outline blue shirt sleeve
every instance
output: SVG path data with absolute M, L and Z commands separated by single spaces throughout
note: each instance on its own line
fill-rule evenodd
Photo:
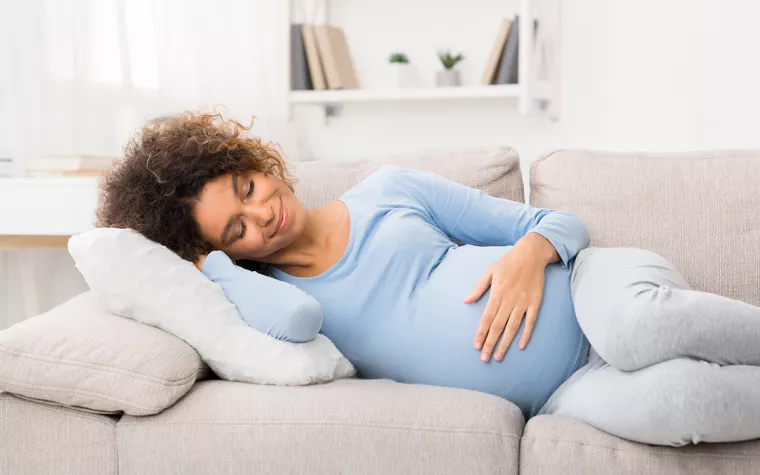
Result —
M 454 240 L 462 243 L 483 246 L 494 246 L 513 245 L 529 232 L 537 233 L 545 238 L 553 245 L 560 257 L 562 265 L 566 267 L 578 252 L 589 245 L 590 238 L 586 225 L 576 216 L 567 212 L 533 207 L 527 204 L 491 196 L 482 191 L 468 187 L 430 172 L 402 168 L 394 165 L 383 166 L 385 186 L 417 203 L 438 228 Z
M 322 307 L 313 297 L 291 284 L 236 266 L 223 251 L 213 251 L 206 258 L 202 271 L 210 280 L 220 285 L 226 296 L 237 308 L 243 319 L 250 327 L 277 339 L 297 343 L 303 343 L 313 340 L 321 329 L 323 318 Z

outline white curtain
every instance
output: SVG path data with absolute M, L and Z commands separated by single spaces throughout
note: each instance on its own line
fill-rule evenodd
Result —
M 13 157 L 24 162 L 36 157 L 91 155 L 119 157 L 124 141 L 148 119 L 173 114 L 183 110 L 217 110 L 246 124 L 256 115 L 253 133 L 278 142 L 290 161 L 298 160 L 297 139 L 287 119 L 287 75 L 288 1 L 277 0 L 0 0 L 0 72 L 0 113 L 6 134 L 0 134 L 0 149 L 10 150 Z M 0 251 L 0 329 L 47 309 L 86 288 L 65 251 Z M 44 215 L 29 217 L 44 221 Z

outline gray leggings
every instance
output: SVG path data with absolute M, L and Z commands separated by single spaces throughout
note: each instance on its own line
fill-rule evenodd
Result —
M 579 419 L 606 432 L 626 439 L 649 444 L 678 446 L 697 442 L 729 442 L 760 438 L 760 307 L 713 294 L 691 290 L 676 268 L 661 256 L 645 250 L 628 248 L 588 248 L 577 255 L 572 277 L 571 290 L 578 321 L 593 348 L 586 366 L 580 369 L 553 394 L 538 414 L 563 415 Z

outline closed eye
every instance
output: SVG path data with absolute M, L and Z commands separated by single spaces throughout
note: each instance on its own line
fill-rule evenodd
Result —
M 241 221 L 241 229 L 238 236 L 238 239 L 242 239 L 244 238 L 247 231 L 247 227 L 246 223 L 242 220 Z
M 245 196 L 245 199 L 247 199 L 251 197 L 253 193 L 254 189 L 254 182 L 252 178 L 250 181 L 249 179 L 249 187 L 247 192 Z

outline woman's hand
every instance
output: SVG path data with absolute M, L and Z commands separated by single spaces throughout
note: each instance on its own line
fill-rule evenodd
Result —
M 501 361 L 517 332 L 523 319 L 526 319 L 519 345 L 520 350 L 524 349 L 530 339 L 541 303 L 544 285 L 544 276 L 546 265 L 559 261 L 559 256 L 550 242 L 538 233 L 528 233 L 516 243 L 510 252 L 489 267 L 465 301 L 468 304 L 477 300 L 491 287 L 491 293 L 475 337 L 475 348 L 481 351 L 481 360 L 487 363 L 500 336 L 504 333 L 494 356 L 494 360 Z

